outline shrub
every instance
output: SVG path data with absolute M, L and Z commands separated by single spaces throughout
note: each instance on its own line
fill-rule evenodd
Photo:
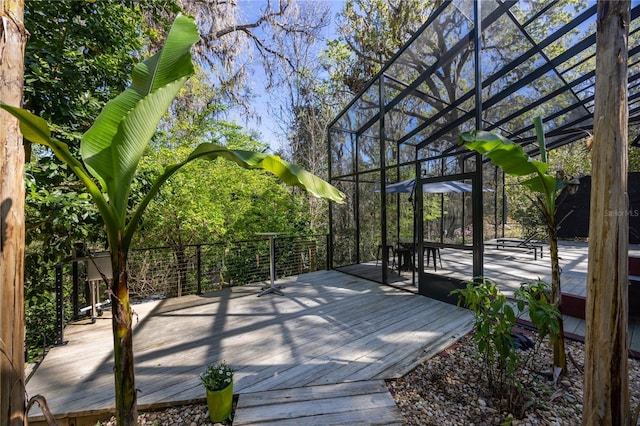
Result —
M 541 280 L 522 284 L 519 290 L 514 293 L 514 297 L 511 301 L 498 289 L 494 282 L 486 278 L 480 278 L 475 281 L 466 282 L 466 288 L 451 292 L 459 295 L 458 306 L 463 305 L 472 311 L 475 317 L 473 342 L 476 342 L 478 355 L 487 379 L 489 392 L 500 401 L 503 409 L 521 416 L 525 409 L 533 404 L 532 395 L 527 389 L 533 378 L 532 361 L 540 348 L 540 344 L 548 335 L 559 331 L 560 311 L 550 302 L 549 285 Z M 523 335 L 514 331 L 518 318 L 528 312 L 532 324 L 539 330 L 534 343 Z M 524 357 L 525 349 L 528 355 Z
M 233 380 L 233 375 L 234 371 L 224 360 L 218 364 L 214 365 L 209 365 L 206 369 L 200 376 L 201 381 L 207 390 L 212 391 L 222 390 L 228 386 Z

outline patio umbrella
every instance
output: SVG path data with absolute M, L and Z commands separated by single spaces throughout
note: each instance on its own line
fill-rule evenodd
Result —
M 412 193 L 414 190 L 416 179 L 412 177 L 412 179 L 405 180 L 400 182 L 388 185 L 384 188 L 387 193 Z M 375 189 L 374 192 L 380 192 L 380 189 Z
M 423 184 L 422 187 L 424 193 L 472 193 L 472 185 L 459 181 L 440 181 Z M 411 194 L 409 199 L 412 203 L 414 212 L 413 219 L 414 234 L 413 239 L 415 244 L 416 235 L 415 234 L 416 225 L 415 208 L 415 201 L 413 198 L 414 191 L 416 183 L 416 178 L 412 178 L 400 182 L 388 185 L 384 188 L 387 193 L 407 193 Z M 483 192 L 491 192 L 492 190 L 483 187 Z M 415 285 L 415 272 L 414 270 L 412 281 Z M 380 192 L 380 189 L 375 189 L 374 192 Z M 399 238 L 399 230 L 398 228 L 398 240 Z
M 435 182 L 423 184 L 423 193 L 465 193 L 472 192 L 472 185 L 458 181 L 443 181 L 441 182 Z M 385 191 L 388 193 L 413 193 L 416 182 L 416 178 L 412 178 L 393 184 L 385 186 Z M 490 190 L 484 188 L 483 192 L 489 192 Z M 376 189 L 375 192 L 380 192 L 380 189 Z
M 435 182 L 431 183 L 423 184 L 423 193 L 459 193 L 472 192 L 472 185 L 463 182 L 455 181 L 443 181 L 441 182 Z

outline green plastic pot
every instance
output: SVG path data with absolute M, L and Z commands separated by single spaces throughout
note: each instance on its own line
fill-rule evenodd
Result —
M 207 389 L 206 391 L 207 397 L 207 402 L 210 420 L 215 423 L 223 422 L 229 418 L 232 410 L 233 394 L 233 381 L 227 387 L 221 390 L 211 391 Z

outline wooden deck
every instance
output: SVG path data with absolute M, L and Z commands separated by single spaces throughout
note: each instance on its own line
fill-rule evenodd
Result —
M 484 276 L 493 280 L 508 297 L 520 287 L 521 282 L 539 279 L 551 283 L 551 265 L 548 245 L 543 245 L 543 258 L 534 259 L 533 251 L 519 250 L 510 250 L 508 247 L 497 249 L 489 241 L 485 244 L 484 261 Z M 560 265 L 562 270 L 561 279 L 562 292 L 572 295 L 586 297 L 586 287 L 588 263 L 588 244 L 581 242 L 572 242 L 560 241 L 559 246 Z M 433 269 L 433 264 L 425 270 L 431 273 L 463 280 L 470 280 L 472 276 L 472 252 L 448 248 L 442 248 L 441 253 L 442 269 L 438 263 L 437 273 Z M 368 278 L 372 280 L 381 280 L 381 268 L 373 261 L 357 265 L 351 265 L 340 269 L 347 273 Z M 414 283 L 412 273 L 404 271 L 399 274 L 397 270 L 389 270 L 390 285 L 409 291 L 417 292 L 417 287 Z M 585 320 L 564 315 L 564 329 L 566 333 L 577 339 L 583 338 L 585 333 Z M 630 318 L 629 325 L 630 349 L 640 355 L 640 318 Z M 640 257 L 640 245 L 630 245 L 628 253 Z M 419 281 L 416 275 L 415 281 Z
M 139 406 L 181 403 L 203 399 L 204 393 L 198 377 L 207 364 L 224 359 L 236 369 L 234 393 L 240 394 L 239 406 L 256 407 L 256 393 L 269 392 L 273 395 L 303 388 L 376 381 L 401 376 L 423 360 L 444 348 L 471 329 L 472 315 L 451 305 L 335 271 L 322 271 L 279 280 L 285 296 L 270 294 L 257 298 L 257 286 L 237 287 L 206 296 L 189 296 L 135 305 L 134 345 L 136 378 Z M 74 416 L 78 413 L 99 412 L 112 409 L 114 404 L 111 322 L 107 312 L 94 325 L 87 322 L 69 325 L 64 331 L 68 345 L 52 348 L 27 385 L 28 395 L 43 394 L 55 416 Z M 39 416 L 39 411 L 34 407 L 30 415 Z M 251 422 L 258 419 L 254 408 Z M 354 412 L 347 415 L 361 416 L 366 414 Z
M 384 381 L 380 380 L 351 382 L 339 384 L 297 388 L 280 391 L 270 391 L 244 394 L 240 396 L 233 421 L 233 426 L 255 426 L 260 425 L 297 426 L 353 425 L 374 424 L 387 426 L 404 425 L 404 419 L 389 392 Z M 268 412 L 268 418 L 264 417 Z

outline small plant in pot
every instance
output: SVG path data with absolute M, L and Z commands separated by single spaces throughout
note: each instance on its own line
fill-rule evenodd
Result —
M 232 410 L 233 394 L 233 378 L 234 370 L 224 361 L 217 364 L 210 364 L 200 376 L 201 381 L 206 389 L 208 410 L 210 420 L 215 423 L 219 422 L 223 422 L 229 418 Z

